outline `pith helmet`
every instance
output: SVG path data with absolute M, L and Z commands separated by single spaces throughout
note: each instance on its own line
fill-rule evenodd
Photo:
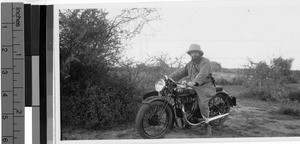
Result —
M 188 51 L 187 52 L 190 56 L 190 52 L 195 51 L 201 52 L 200 53 L 201 57 L 204 53 L 201 49 L 200 45 L 196 44 L 191 44 Z

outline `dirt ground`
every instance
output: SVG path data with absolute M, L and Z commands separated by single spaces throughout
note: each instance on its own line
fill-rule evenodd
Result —
M 232 108 L 231 107 L 230 115 L 227 121 L 221 126 L 217 128 L 212 128 L 212 138 L 223 138 L 246 137 L 300 137 L 300 119 L 299 117 L 284 115 L 275 112 L 280 108 L 280 103 L 274 102 L 255 100 L 257 99 L 242 98 L 238 96 L 242 92 L 238 85 L 235 87 L 231 86 L 228 87 L 224 87 L 224 89 L 233 95 L 237 97 L 237 106 Z M 141 139 L 141 138 L 135 129 L 133 125 L 122 126 L 116 129 L 104 131 L 94 131 L 78 130 L 72 131 L 62 130 L 62 139 L 72 140 L 77 139 Z M 195 126 L 190 129 L 185 130 L 179 127 L 171 130 L 164 138 L 200 138 L 205 137 L 205 130 L 203 126 Z

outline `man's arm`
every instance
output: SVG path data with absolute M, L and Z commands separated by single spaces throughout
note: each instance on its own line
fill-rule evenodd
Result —
M 186 76 L 188 76 L 188 68 L 187 67 L 188 63 L 186 66 L 174 72 L 170 75 L 170 79 L 171 78 L 175 81 L 179 81 L 181 79 Z
M 200 84 L 198 85 L 202 85 L 206 82 L 205 81 L 210 73 L 211 73 L 211 68 L 210 61 L 207 59 L 205 59 L 200 65 L 200 70 L 198 74 L 196 76 L 194 80 L 191 80 L 194 82 Z

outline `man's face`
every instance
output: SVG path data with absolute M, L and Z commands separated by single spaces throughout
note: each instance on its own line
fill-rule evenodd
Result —
M 193 60 L 201 58 L 200 52 L 196 51 L 192 51 L 191 53 L 190 51 L 190 55 L 192 59 Z

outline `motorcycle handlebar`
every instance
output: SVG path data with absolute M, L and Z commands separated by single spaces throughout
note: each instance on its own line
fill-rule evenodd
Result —
M 187 85 L 187 83 L 185 80 L 183 83 L 175 82 L 172 78 L 165 75 L 164 78 L 165 76 L 165 78 L 170 80 L 178 86 L 184 88 L 188 88 L 192 89 L 192 87 Z

